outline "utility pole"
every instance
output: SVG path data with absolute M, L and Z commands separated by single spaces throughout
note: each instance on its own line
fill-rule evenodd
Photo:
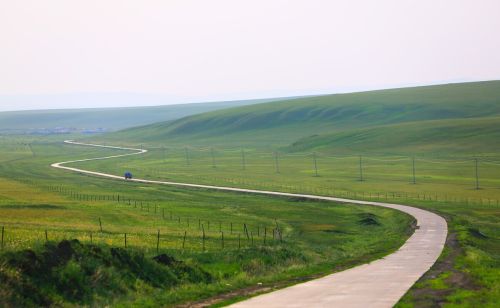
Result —
M 32 154 L 32 157 L 35 157 L 35 152 L 33 150 L 31 143 L 29 143 L 28 146 Z
M 362 164 L 362 157 L 360 154 L 359 159 L 359 180 L 362 181 L 363 181 L 363 177 Z
M 275 161 L 276 173 L 280 173 L 279 166 L 278 153 L 276 152 L 274 152 L 275 156 Z
M 477 158 L 473 159 L 475 160 L 475 172 L 476 184 L 476 188 L 474 189 L 479 190 L 480 186 L 479 188 L 479 183 L 478 166 L 478 160 Z
M 245 170 L 246 170 L 246 162 L 244 149 L 242 147 L 241 151 L 242 165 L 242 169 Z
M 412 168 L 413 180 L 413 184 L 416 184 L 416 179 L 415 164 L 415 158 L 413 155 L 412 160 Z
M 214 149 L 212 147 L 211 149 L 212 164 L 212 168 L 216 168 L 215 157 L 214 153 Z
M 186 165 L 190 165 L 189 156 L 188 149 L 189 148 L 185 147 L 185 153 Z
M 313 155 L 313 159 L 315 171 L 315 176 L 318 177 L 317 161 L 316 157 L 316 153 L 314 151 Z

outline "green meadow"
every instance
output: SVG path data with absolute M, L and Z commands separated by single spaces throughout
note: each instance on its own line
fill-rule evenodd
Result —
M 119 158 L 109 161 L 95 161 L 72 164 L 73 166 L 104 171 L 115 174 L 121 174 L 126 170 L 141 178 L 168 180 L 250 188 L 344 196 L 369 199 L 434 200 L 499 207 L 500 193 L 500 157 L 490 155 L 465 157 L 443 156 L 429 156 L 359 155 L 335 155 L 319 152 L 309 153 L 305 152 L 297 153 L 275 152 L 243 148 L 239 149 L 200 148 L 192 147 L 178 148 L 163 147 L 150 149 L 145 155 Z
M 462 306 L 475 306 L 478 302 L 485 306 L 494 305 L 499 298 L 500 274 L 500 234 L 498 226 L 500 222 L 500 165 L 498 157 L 489 155 L 479 157 L 435 156 L 428 157 L 424 155 L 416 157 L 392 156 L 361 156 L 361 165 L 359 156 L 333 156 L 323 153 L 281 153 L 271 152 L 234 149 L 189 148 L 156 148 L 142 156 L 119 158 L 113 163 L 98 161 L 73 164 L 86 169 L 104 171 L 118 175 L 129 169 L 136 177 L 152 179 L 280 191 L 314 194 L 407 204 L 428 209 L 442 215 L 448 220 L 450 234 L 445 252 L 433 273 L 426 276 L 400 302 L 401 307 L 430 306 L 446 303 Z M 413 167 L 415 161 L 415 174 Z
M 0 154 L 0 226 L 4 228 L 0 266 L 0 277 L 3 287 L 0 295 L 2 306 L 77 305 L 137 305 L 146 306 L 169 305 L 200 300 L 231 291 L 243 296 L 238 290 L 252 288 L 253 292 L 265 291 L 297 282 L 304 278 L 325 274 L 381 257 L 398 248 L 412 232 L 413 218 L 396 211 L 379 208 L 231 193 L 112 181 L 63 171 L 49 167 L 52 162 L 114 154 L 121 151 L 71 146 L 49 140 L 3 138 Z M 165 267 L 150 258 L 165 254 Z M 152 271 L 140 276 L 135 269 L 138 265 Z M 106 290 L 94 291 L 86 285 L 95 285 Z M 174 276 L 171 280 L 160 278 L 167 274 Z M 74 289 L 64 287 L 69 283 L 74 284 Z
M 144 156 L 119 159 L 113 163 L 95 162 L 76 164 L 82 167 L 119 174 L 128 169 L 138 177 L 197 183 L 314 194 L 402 203 L 425 208 L 443 215 L 448 221 L 450 233 L 445 251 L 434 268 L 412 288 L 399 304 L 403 307 L 448 305 L 455 306 L 495 306 L 500 297 L 500 235 L 498 226 L 500 222 L 500 150 L 498 140 L 500 133 L 500 81 L 488 81 L 308 97 L 221 110 L 126 130 L 92 139 L 98 142 L 146 147 L 151 150 Z
M 39 305 L 43 300 L 66 305 L 174 305 L 212 298 L 207 304 L 219 305 L 376 259 L 397 249 L 411 233 L 413 220 L 402 213 L 366 206 L 307 201 L 295 198 L 279 198 L 107 180 L 50 168 L 52 162 L 114 155 L 125 151 L 62 144 L 61 137 L 33 138 L 24 136 L 0 138 L 0 224 L 5 226 L 4 253 L 1 257 L 0 278 L 7 279 L 9 286 L 0 298 L 7 298 L 6 304 Z M 123 175 L 127 170 L 139 178 L 322 195 L 406 204 L 427 209 L 446 217 L 450 232 L 443 254 L 430 271 L 420 279 L 398 303 L 398 307 L 477 306 L 494 307 L 500 299 L 500 150 L 498 142 L 500 111 L 500 81 L 490 81 L 299 98 L 214 111 L 79 140 L 85 142 L 147 148 L 147 154 L 102 160 L 73 163 L 72 167 Z M 70 250 L 73 260 L 90 259 L 90 263 L 57 265 L 52 278 L 55 286 L 71 277 L 83 284 L 102 271 L 109 273 L 102 282 L 117 286 L 109 290 L 113 295 L 88 292 L 77 297 L 57 289 L 34 288 L 41 296 L 22 303 L 14 297 L 15 290 L 35 285 L 52 285 L 39 272 L 50 263 L 45 256 Z M 36 269 L 15 275 L 31 259 L 40 260 Z M 151 270 L 152 275 L 137 276 L 137 264 Z M 164 282 L 154 272 L 169 273 L 173 278 Z M 78 239 L 78 243 L 67 242 L 63 239 Z
M 434 211 L 447 218 L 450 230 L 450 237 L 443 258 L 434 275 L 425 276 L 399 304 L 404 307 L 421 306 L 433 306 L 439 303 L 473 306 L 479 302 L 487 306 L 496 302 L 499 297 L 500 251 L 500 234 L 498 227 L 500 220 L 500 178 L 500 165 L 490 156 L 478 159 L 476 180 L 476 161 L 470 158 L 442 157 L 415 157 L 415 179 L 413 175 L 413 157 L 377 156 L 361 157 L 362 173 L 359 168 L 359 156 L 332 157 L 327 155 L 297 154 L 278 155 L 278 165 L 275 154 L 255 151 L 245 151 L 243 157 L 240 150 L 214 151 L 210 149 L 189 149 L 187 159 L 185 149 L 167 150 L 161 148 L 152 150 L 143 156 L 119 158 L 113 163 L 98 161 L 73 164 L 86 169 L 104 171 L 118 175 L 129 169 L 136 177 L 163 180 L 314 194 L 408 204 Z M 316 156 L 317 176 L 314 160 Z

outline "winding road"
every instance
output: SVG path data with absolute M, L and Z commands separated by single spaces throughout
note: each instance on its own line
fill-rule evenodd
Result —
M 392 307 L 423 274 L 428 271 L 440 255 L 445 243 L 447 235 L 447 223 L 442 217 L 431 212 L 405 205 L 365 201 L 304 194 L 299 194 L 206 185 L 139 179 L 133 179 L 128 181 L 151 184 L 168 185 L 260 194 L 277 196 L 296 197 L 362 205 L 376 206 L 398 210 L 413 216 L 417 222 L 417 228 L 412 236 L 395 252 L 381 259 L 340 272 L 328 275 L 324 277 L 251 298 L 233 305 L 230 307 Z M 148 150 L 112 146 L 80 143 L 68 140 L 67 144 L 134 151 L 126 154 L 53 163 L 52 167 L 80 173 L 119 180 L 125 180 L 121 176 L 69 167 L 64 165 L 77 162 L 108 159 L 127 156 L 144 154 Z

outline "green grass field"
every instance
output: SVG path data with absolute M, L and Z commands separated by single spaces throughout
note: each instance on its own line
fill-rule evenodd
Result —
M 138 178 L 304 193 L 400 203 L 425 208 L 444 216 L 448 220 L 449 234 L 445 250 L 437 264 L 400 300 L 399 307 L 476 306 L 494 307 L 500 299 L 500 155 L 498 146 L 500 105 L 500 81 L 493 81 L 302 98 L 204 113 L 170 122 L 129 129 L 82 141 L 148 148 L 146 155 L 76 163 L 71 166 L 121 175 L 130 170 Z M 0 223 L 6 226 L 5 250 L 13 253 L 25 247 L 44 254 L 55 249 L 43 246 L 46 229 L 49 241 L 75 237 L 88 246 L 92 232 L 92 245 L 101 245 L 107 257 L 109 247 L 124 247 L 127 232 L 127 251 L 149 257 L 164 252 L 192 267 L 191 272 L 206 271 L 213 279 L 199 284 L 180 279 L 176 286 L 154 283 L 154 275 L 141 280 L 144 287 L 134 289 L 131 284 L 121 286 L 125 291 L 112 303 L 106 302 L 106 296 L 95 294 L 85 299 L 86 303 L 125 305 L 167 305 L 196 300 L 262 283 L 264 290 L 297 282 L 300 277 L 310 277 L 375 259 L 397 248 L 408 236 L 412 220 L 399 212 L 368 207 L 168 187 L 111 181 L 50 169 L 52 162 L 116 154 L 116 150 L 64 145 L 56 137 L 37 139 L 1 138 L 0 173 Z M 90 248 L 75 246 L 81 255 L 87 255 Z M 243 291 L 233 295 L 237 298 L 249 295 Z M 150 260 L 138 259 L 148 267 Z M 69 296 L 61 302 L 73 303 Z
M 500 150 L 499 145 L 500 81 L 489 81 L 309 97 L 205 113 L 170 122 L 129 129 L 97 138 L 92 141 L 137 146 L 141 144 L 151 150 L 146 156 L 118 159 L 114 163 L 92 162 L 77 164 L 82 167 L 122 174 L 124 170 L 130 170 L 138 177 L 195 183 L 339 196 L 361 199 L 397 202 L 426 208 L 446 216 L 450 227 L 450 236 L 441 261 L 401 301 L 400 306 L 433 306 L 446 304 L 464 306 L 494 306 L 500 299 L 500 232 Z
M 279 156 L 279 174 L 276 168 L 276 160 L 272 153 L 253 151 L 245 152 L 245 165 L 239 150 L 214 152 L 214 159 L 210 149 L 196 150 L 190 147 L 186 161 L 185 149 L 169 150 L 164 153 L 163 149 L 152 150 L 143 156 L 121 158 L 113 163 L 98 161 L 73 164 L 74 166 L 120 174 L 125 170 L 131 170 L 136 177 L 215 185 L 318 194 L 408 204 L 428 209 L 446 217 L 450 227 L 450 236 L 441 270 L 436 270 L 436 274 L 427 276 L 400 302 L 402 306 L 433 306 L 439 303 L 473 306 L 479 301 L 486 306 L 495 304 L 499 297 L 500 257 L 500 234 L 498 227 L 500 220 L 499 164 L 490 155 L 478 161 L 479 189 L 476 190 L 475 161 L 456 158 L 436 157 L 420 157 L 416 159 L 416 184 L 413 184 L 412 159 L 407 157 L 396 157 L 378 156 L 362 158 L 363 181 L 360 181 L 359 166 L 359 157 L 348 156 L 344 157 L 316 156 L 318 173 L 316 177 L 313 156 L 291 154 Z
M 296 278 L 327 273 L 383 256 L 399 247 L 411 233 L 412 219 L 404 214 L 391 210 L 368 207 L 260 196 L 119 182 L 70 173 L 49 167 L 51 162 L 116 153 L 112 150 L 70 146 L 48 140 L 32 140 L 3 138 L 0 153 L 0 225 L 4 227 L 3 253 L 0 257 L 0 277 L 6 287 L 0 292 L 2 305 L 39 305 L 45 301 L 67 305 L 98 304 L 157 306 L 198 300 L 232 290 L 260 286 L 265 290 L 274 286 L 294 283 Z M 100 258 L 110 258 L 109 247 L 125 247 L 125 232 L 127 236 L 127 250 L 131 254 L 137 253 L 148 258 L 165 253 L 207 273 L 211 279 L 197 283 L 180 277 L 175 284 L 155 283 L 154 276 L 134 279 L 134 284 L 119 277 L 130 275 L 125 266 L 122 271 L 114 267 L 106 267 Z M 19 252 L 29 249 L 42 256 L 48 253 L 57 253 L 57 243 L 66 239 L 78 239 L 83 247 L 73 245 L 76 261 L 79 254 L 83 260 L 94 260 L 92 264 L 67 262 L 54 268 L 53 280 L 47 281 L 41 273 L 42 267 L 27 272 L 22 270 L 27 257 Z M 113 285 L 111 293 L 65 293 L 54 287 L 70 278 L 85 286 L 99 271 L 111 272 L 104 281 Z M 36 292 L 22 299 L 16 298 L 20 291 L 36 284 Z M 103 250 L 104 256 L 89 258 L 94 246 Z M 152 266 L 149 261 L 140 259 L 143 266 Z M 95 273 L 88 277 L 84 274 L 89 271 Z
M 105 161 L 96 161 L 73 164 L 77 166 L 119 174 L 128 170 L 138 177 L 243 187 L 249 188 L 266 189 L 333 195 L 344 195 L 349 194 L 358 198 L 384 199 L 397 197 L 403 200 L 434 200 L 487 205 L 498 208 L 500 197 L 500 157 L 488 155 L 478 156 L 476 174 L 476 157 L 430 156 L 418 156 L 414 157 L 378 155 L 355 156 L 349 155 L 333 155 L 326 153 L 287 153 L 245 149 L 234 149 L 200 148 L 152 148 L 145 155 L 119 158 L 111 162 Z

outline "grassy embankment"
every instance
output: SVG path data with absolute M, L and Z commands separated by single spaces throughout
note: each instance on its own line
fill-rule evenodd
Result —
M 410 234 L 411 218 L 399 212 L 377 208 L 300 200 L 118 182 L 70 173 L 48 167 L 52 162 L 117 153 L 111 150 L 70 146 L 39 140 L 2 138 L 0 150 L 0 225 L 5 227 L 3 251 L 0 256 L 0 278 L 2 285 L 0 304 L 4 306 L 73 305 L 168 305 L 207 298 L 225 292 L 247 288 L 251 291 L 265 291 L 277 286 L 296 282 L 296 278 L 326 273 L 381 257 L 400 246 Z M 163 254 L 160 263 L 151 258 Z M 79 242 L 65 242 L 64 239 L 78 239 Z M 125 232 L 128 240 L 125 250 Z

